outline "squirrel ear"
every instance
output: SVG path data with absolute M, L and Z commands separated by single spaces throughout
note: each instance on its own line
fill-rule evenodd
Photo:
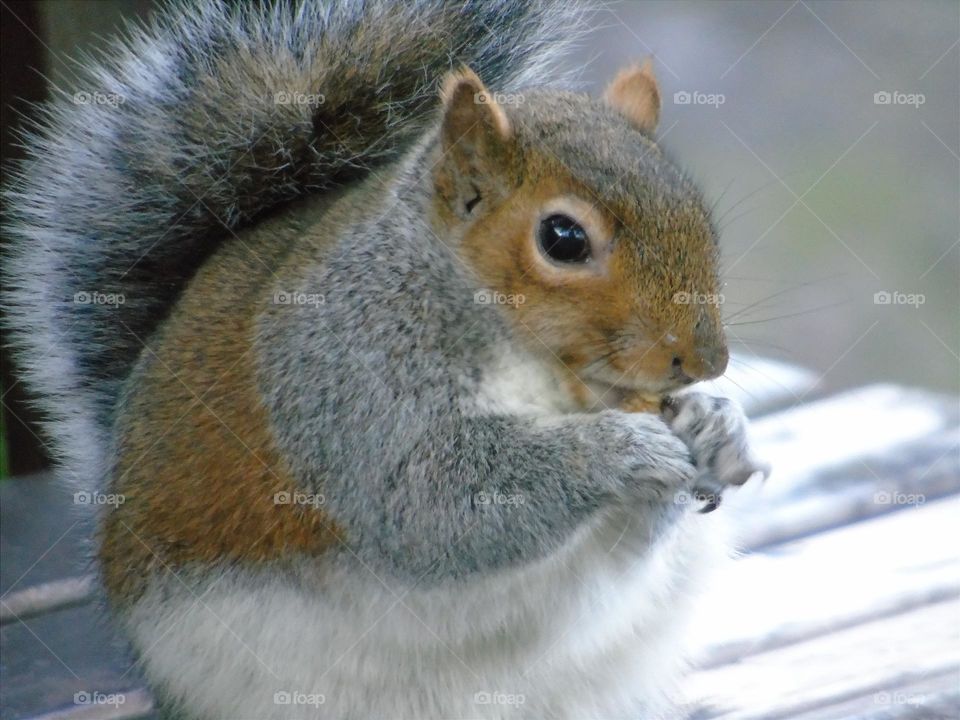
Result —
M 503 110 L 477 75 L 467 67 L 448 74 L 444 81 L 441 93 L 444 105 L 443 136 L 444 150 L 448 150 L 454 145 L 460 143 L 474 143 L 493 140 L 507 141 L 511 135 L 510 123 Z
M 476 205 L 501 189 L 499 180 L 507 157 L 506 151 L 512 132 L 509 120 L 493 96 L 474 72 L 465 68 L 449 74 L 444 81 L 442 90 L 443 114 L 441 137 L 443 155 L 437 173 L 438 189 L 460 217 L 468 217 Z
M 605 103 L 628 119 L 638 130 L 649 134 L 655 130 L 658 122 L 661 104 L 659 87 L 653 72 L 652 60 L 648 58 L 641 64 L 635 64 L 621 70 L 608 85 L 604 94 Z

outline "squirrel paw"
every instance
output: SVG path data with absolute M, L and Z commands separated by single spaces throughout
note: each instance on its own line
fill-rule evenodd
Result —
M 639 499 L 645 502 L 660 503 L 673 500 L 677 492 L 690 490 L 697 475 L 697 469 L 692 460 L 691 452 L 683 440 L 674 433 L 660 417 L 652 414 L 626 414 L 615 411 L 601 413 L 600 421 L 605 441 L 602 446 L 607 448 L 605 454 L 609 457 L 617 457 L 619 484 L 618 494 L 627 499 Z
M 730 485 L 741 486 L 756 473 L 762 473 L 764 480 L 769 474 L 769 466 L 756 459 L 748 445 L 747 422 L 741 408 L 730 400 L 695 392 L 669 399 L 664 405 L 663 416 L 670 428 L 688 447 L 692 455 L 697 471 L 693 492 L 694 497 L 704 504 L 699 513 L 711 512 L 720 505 L 723 490 Z

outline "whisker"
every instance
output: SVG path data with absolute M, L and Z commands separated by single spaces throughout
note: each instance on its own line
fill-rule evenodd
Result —
M 725 323 L 724 327 L 737 327 L 747 325 L 769 322 L 801 316 L 828 309 L 842 305 L 847 304 L 850 300 L 844 300 L 838 302 L 825 305 L 794 313 L 768 318 L 754 320 L 750 320 L 737 323 Z
M 736 343 L 740 346 L 751 349 L 755 346 L 776 350 L 786 354 L 793 354 L 793 351 L 781 345 L 761 340 L 734 338 L 728 338 L 728 342 Z
M 724 374 L 720 379 L 731 383 L 744 393 L 754 400 L 758 400 L 758 397 L 752 392 L 748 390 L 739 383 L 728 376 Z
M 796 398 L 796 393 L 790 388 L 784 385 L 778 380 L 754 366 L 752 366 L 744 361 L 740 360 L 741 364 L 750 371 L 758 374 L 792 395 Z M 732 379 L 727 377 L 729 379 L 733 382 Z
M 710 215 L 712 216 L 716 211 L 725 196 L 736 180 L 736 176 L 730 180 L 710 207 Z M 724 211 L 725 215 L 728 211 Z
M 756 307 L 771 300 L 802 288 L 811 286 L 831 280 L 836 280 L 844 274 L 839 274 L 836 276 L 827 277 L 819 280 L 814 280 L 796 284 L 767 296 L 747 305 L 726 318 L 727 321 L 731 320 Z
M 598 369 L 598 364 L 603 363 L 605 367 L 610 367 L 609 359 L 619 352 L 620 352 L 619 348 L 614 348 L 614 349 L 589 362 L 585 365 L 584 370 L 588 372 Z
M 773 179 L 750 192 L 732 205 L 719 216 L 715 220 L 716 223 L 720 223 L 731 212 L 748 200 L 753 198 L 760 193 L 767 190 L 772 186 L 779 181 Z
M 722 220 L 718 221 L 718 233 L 722 234 L 726 229 L 733 225 L 734 222 L 752 213 L 757 212 L 760 208 L 749 208 L 728 219 L 726 217 Z

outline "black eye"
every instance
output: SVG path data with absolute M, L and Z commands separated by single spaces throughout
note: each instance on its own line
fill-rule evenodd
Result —
M 539 229 L 538 236 L 540 247 L 543 253 L 554 261 L 565 263 L 586 262 L 590 256 L 590 246 L 587 234 L 583 227 L 571 218 L 562 214 L 554 214 L 542 220 Z

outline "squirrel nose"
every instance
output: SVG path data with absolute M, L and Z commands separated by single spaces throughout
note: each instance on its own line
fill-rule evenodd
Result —
M 697 348 L 693 353 L 685 356 L 674 355 L 672 359 L 672 372 L 674 378 L 686 384 L 699 380 L 713 379 L 722 375 L 726 369 L 729 358 L 728 350 L 725 345 L 720 344 Z

